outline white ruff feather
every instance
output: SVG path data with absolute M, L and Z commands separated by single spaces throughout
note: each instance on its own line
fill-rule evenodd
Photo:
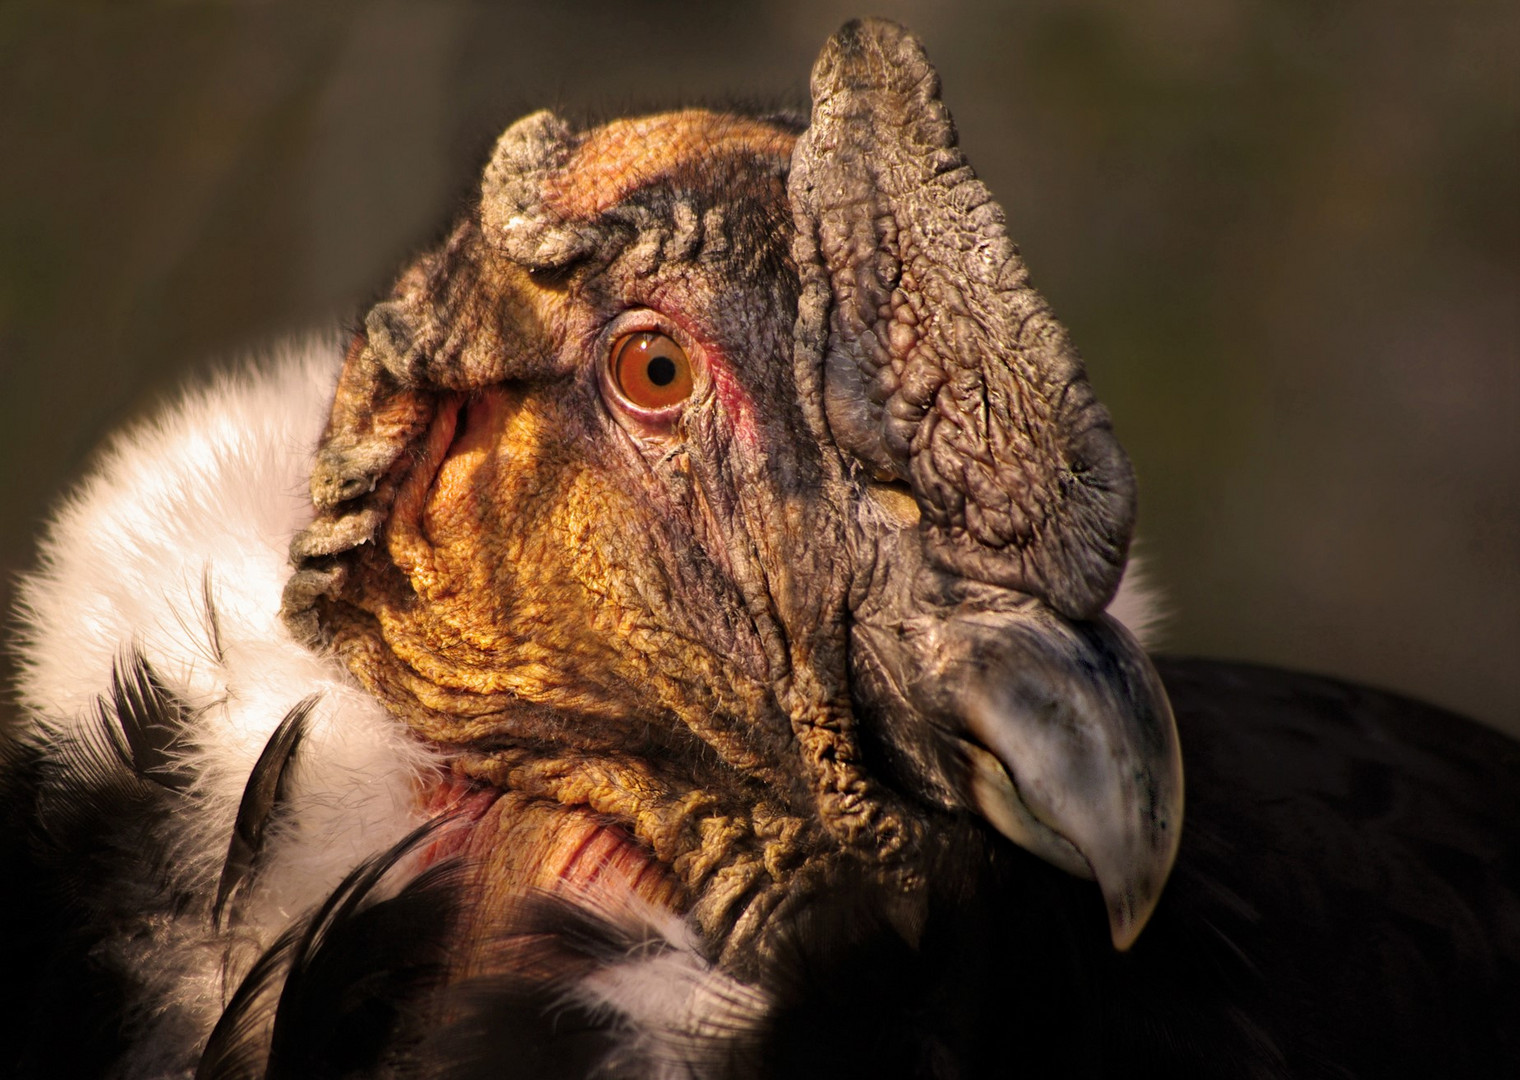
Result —
M 1148 650 L 1154 649 L 1160 643 L 1169 614 L 1161 590 L 1152 584 L 1145 573 L 1143 560 L 1132 553 L 1115 596 L 1108 606 L 1107 613 L 1125 626 L 1141 645 Z
M 136 645 L 167 688 L 199 711 L 189 744 L 176 749 L 192 777 L 196 813 L 157 823 L 169 860 L 170 889 L 204 898 L 214 893 L 244 785 L 269 736 L 289 710 L 308 695 L 319 694 L 293 774 L 290 827 L 269 841 L 269 858 L 235 932 L 213 932 L 204 908 L 157 922 L 150 939 L 130 934 L 102 946 L 149 987 L 141 1021 L 149 1026 L 132 1073 L 152 1075 L 179 1071 L 213 1025 L 244 969 L 290 922 L 326 896 L 357 863 L 392 844 L 416 824 L 412 783 L 429 755 L 333 662 L 293 643 L 278 618 L 290 537 L 310 519 L 307 479 L 342 355 L 335 343 L 313 341 L 281 351 L 268 365 L 220 380 L 112 444 L 95 473 L 61 509 L 41 547 L 41 568 L 22 582 L 21 701 L 53 746 L 84 733 L 111 681 L 113 662 Z M 216 613 L 220 658 L 203 598 L 208 592 Z M 143 866 L 144 885 L 162 867 Z

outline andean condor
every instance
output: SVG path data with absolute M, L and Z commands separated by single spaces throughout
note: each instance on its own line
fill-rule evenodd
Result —
M 920 45 L 900 27 L 873 21 L 846 25 L 817 60 L 810 119 L 688 110 L 576 129 L 541 111 L 500 137 L 471 210 L 370 309 L 347 347 L 322 341 L 218 383 L 123 439 L 58 516 L 23 592 L 21 730 L 4 752 L 0 1072 L 55 1077 L 1435 1077 L 1520 1075 L 1520 750 L 1503 737 L 1427 706 L 1345 684 L 1244 665 L 1149 659 L 1131 632 L 1144 607 L 1122 584 L 1135 509 L 1132 473 L 1062 328 L 1029 283 L 998 206 L 968 168 Z

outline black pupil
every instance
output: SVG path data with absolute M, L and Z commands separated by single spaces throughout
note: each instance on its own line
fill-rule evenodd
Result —
M 674 381 L 677 371 L 675 361 L 665 356 L 656 356 L 650 359 L 646 371 L 650 382 L 657 386 L 664 387 Z

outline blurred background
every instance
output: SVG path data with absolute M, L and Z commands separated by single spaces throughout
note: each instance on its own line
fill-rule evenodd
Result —
M 1079 345 L 1141 476 L 1141 552 L 1170 609 L 1166 651 L 1252 659 L 1333 674 L 1404 691 L 1520 733 L 1520 68 L 1520 7 L 1511 0 L 1082 0 L 873 2 L 872 9 L 916 28 L 937 65 L 971 161 L 1003 204 L 1035 277 Z M 348 321 L 449 218 L 502 126 L 544 104 L 584 118 L 697 102 L 801 105 L 818 46 L 860 4 L 790 0 L 765 4 L 178 3 L 80 6 L 7 1 L 0 15 L 0 601 L 30 561 L 37 524 L 110 429 L 151 409 L 191 376 L 280 335 Z

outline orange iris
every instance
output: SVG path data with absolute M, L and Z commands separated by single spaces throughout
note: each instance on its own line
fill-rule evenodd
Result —
M 667 335 L 653 331 L 644 331 L 623 336 L 614 343 L 611 352 L 611 370 L 614 383 L 622 395 L 636 407 L 653 410 L 662 409 L 684 402 L 693 392 L 693 375 L 690 360 L 679 344 Z

